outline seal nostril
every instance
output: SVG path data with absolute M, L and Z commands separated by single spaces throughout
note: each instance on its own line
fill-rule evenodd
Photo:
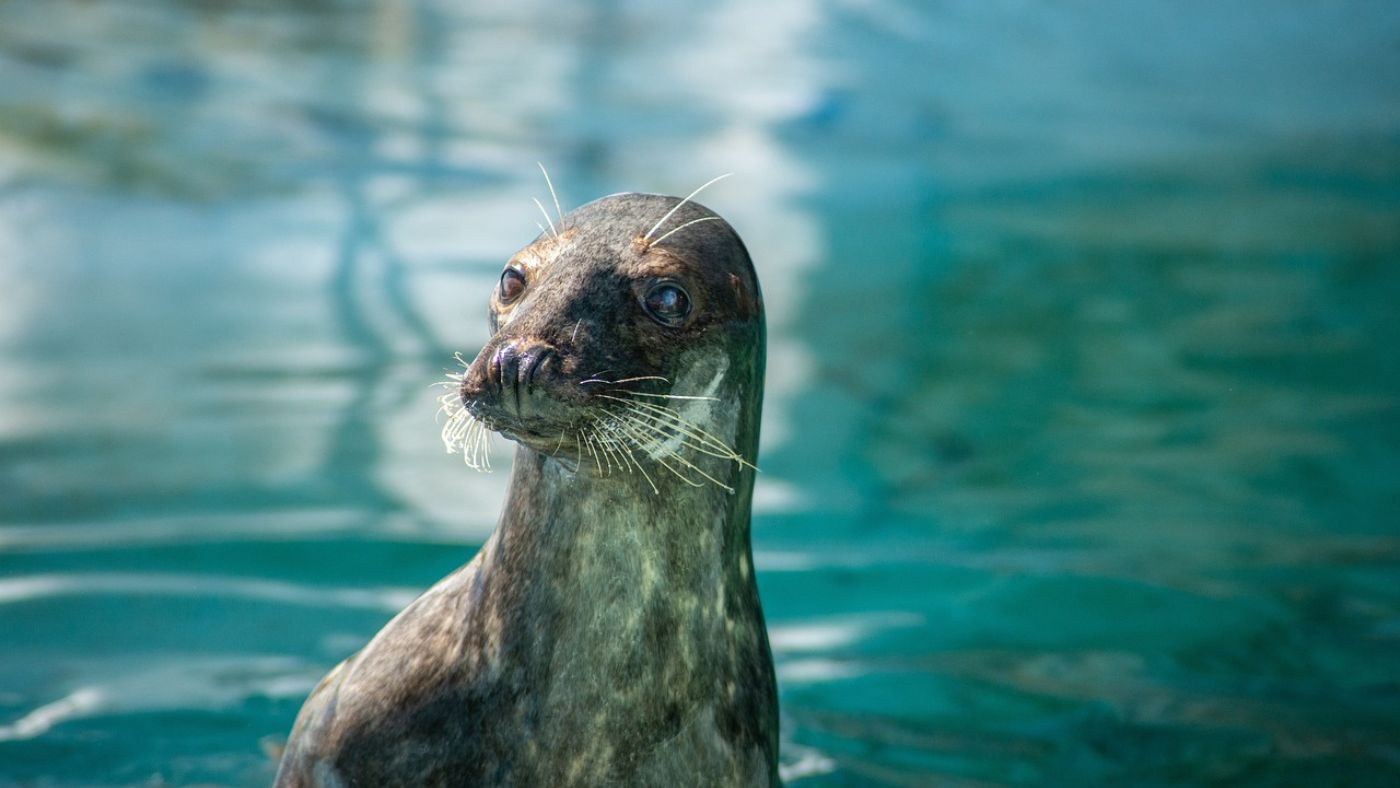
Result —
M 502 379 L 501 360 L 505 348 L 501 347 L 493 355 L 487 367 L 486 378 L 489 383 L 497 387 L 501 385 Z
M 498 386 L 502 400 L 506 399 L 507 392 L 513 394 L 516 405 L 516 413 L 520 413 L 519 371 L 521 358 L 515 343 L 506 343 L 497 352 L 493 358 L 493 364 L 496 369 Z
M 554 354 L 554 349 L 546 347 L 529 352 L 527 355 L 527 359 L 522 370 L 522 377 L 529 391 L 533 392 L 536 377 L 546 366 Z

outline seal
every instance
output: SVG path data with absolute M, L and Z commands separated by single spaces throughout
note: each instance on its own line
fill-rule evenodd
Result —
M 695 202 L 660 195 L 624 194 L 603 198 L 570 212 L 509 260 L 490 299 L 491 338 L 443 398 L 449 417 L 443 440 L 478 465 L 488 429 L 518 442 L 507 497 L 497 528 L 472 560 L 425 592 L 316 686 L 298 716 L 278 770 L 277 786 L 506 785 L 778 785 L 776 680 L 750 554 L 750 516 L 762 398 L 765 336 L 762 299 L 749 253 L 729 223 Z

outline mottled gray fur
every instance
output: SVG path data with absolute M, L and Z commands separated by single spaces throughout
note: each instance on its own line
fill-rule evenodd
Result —
M 697 223 L 654 245 L 640 237 L 678 201 L 671 197 L 629 194 L 598 200 L 562 218 L 559 240 L 545 235 L 512 260 L 530 258 L 527 293 L 508 308 L 492 296 L 493 336 L 464 377 L 461 394 L 483 421 L 518 440 L 508 497 L 496 530 L 474 559 L 426 592 L 316 686 L 297 719 L 277 777 L 277 786 L 507 785 L 524 786 L 656 786 L 777 785 L 777 706 L 772 662 L 752 567 L 749 531 L 753 470 L 741 463 L 697 453 L 686 458 L 734 490 L 688 484 L 637 454 L 648 474 L 604 468 L 574 435 L 610 395 L 639 391 L 685 395 L 707 387 L 718 401 L 692 400 L 689 414 L 752 462 L 756 454 L 763 378 L 763 307 L 748 253 L 727 222 Z M 637 293 L 658 276 L 685 282 L 696 305 L 692 321 L 680 330 L 659 325 L 640 308 Z M 688 202 L 655 235 L 711 212 Z M 667 378 L 624 385 L 585 383 L 647 376 Z

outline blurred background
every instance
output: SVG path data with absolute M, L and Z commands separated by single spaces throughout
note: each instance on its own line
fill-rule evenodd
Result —
M 736 172 L 701 198 L 737 226 L 755 258 L 769 307 L 770 365 L 753 542 L 781 685 L 784 774 L 793 785 L 1396 785 L 1400 775 L 1400 53 L 1400 5 L 1390 2 L 1132 0 L 1039 4 L 1001 0 L 722 0 L 686 10 L 657 0 L 587 2 L 4 0 L 0 23 L 0 785 L 265 785 L 276 767 L 259 742 L 284 738 L 309 687 L 426 586 L 469 558 L 495 524 L 511 448 L 498 442 L 494 475 L 475 474 L 441 449 L 432 384 L 486 339 L 485 301 L 506 257 L 535 236 L 545 163 L 566 208 L 623 189 L 685 194 L 717 173 Z

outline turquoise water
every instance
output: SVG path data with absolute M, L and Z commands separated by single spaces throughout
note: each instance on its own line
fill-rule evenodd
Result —
M 753 541 L 781 684 L 785 773 L 793 785 L 1393 785 L 1400 781 L 1400 137 L 1400 5 L 1378 2 L 1103 2 L 1044 7 L 1016 2 L 720 2 L 686 14 L 660 1 L 465 9 L 449 2 L 237 3 L 8 0 L 0 19 L 0 783 L 35 786 L 265 784 L 275 769 L 263 745 L 283 736 L 310 685 L 424 587 L 470 557 L 492 527 L 507 474 L 475 475 L 441 451 L 430 384 L 485 340 L 484 300 L 504 258 L 534 235 L 545 162 L 567 207 L 619 189 L 685 193 L 718 173 L 736 172 L 705 197 L 742 232 L 758 265 L 770 311 L 771 359 Z

